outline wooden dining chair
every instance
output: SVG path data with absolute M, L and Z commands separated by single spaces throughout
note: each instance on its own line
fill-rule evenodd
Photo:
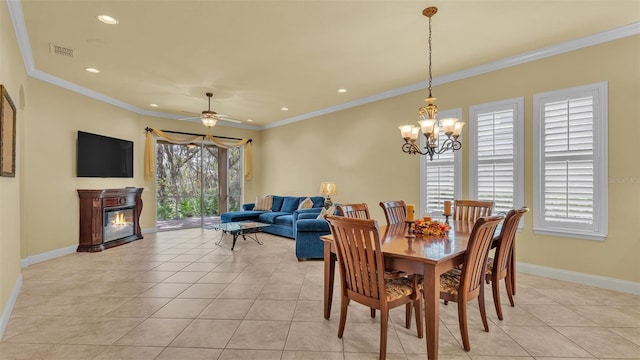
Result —
M 484 299 L 484 286 L 486 262 L 496 228 L 504 216 L 480 217 L 475 223 L 469 238 L 467 247 L 461 268 L 455 268 L 441 275 L 440 280 L 441 287 L 440 292 L 440 298 L 446 301 L 452 301 L 458 303 L 458 311 L 459 325 L 465 351 L 470 351 L 470 346 L 467 322 L 467 303 L 477 297 L 483 325 L 485 331 L 489 332 Z
M 337 254 L 341 277 L 341 305 L 338 337 L 343 338 L 346 321 L 348 307 L 351 300 L 380 311 L 381 315 L 380 324 L 380 359 L 386 359 L 387 335 L 389 310 L 396 307 L 407 304 L 412 304 L 415 309 L 416 322 L 418 337 L 423 338 L 422 309 L 420 286 L 418 276 L 400 277 L 394 277 L 390 278 L 384 270 L 384 262 L 382 250 L 382 245 L 376 220 L 368 219 L 349 218 L 341 216 L 327 216 Z M 410 329 L 411 319 L 407 317 L 405 326 Z
M 404 222 L 406 218 L 406 205 L 405 201 L 401 200 L 395 201 L 383 201 L 379 203 L 380 207 L 383 209 L 387 223 L 387 225 L 390 225 Z
M 356 204 L 346 204 L 337 206 L 337 210 L 339 215 L 351 218 L 370 219 L 370 215 L 368 207 L 366 203 L 360 203 Z
M 370 214 L 366 203 L 358 203 L 356 204 L 352 204 L 338 205 L 337 210 L 339 215 L 351 218 L 370 219 Z M 391 276 L 392 273 L 394 273 L 398 276 L 404 276 L 408 275 L 407 273 L 391 270 L 387 270 L 387 276 Z M 375 319 L 376 313 L 376 309 L 371 307 L 370 312 L 370 316 Z M 407 304 L 407 317 L 411 317 L 411 304 Z
M 469 221 L 474 222 L 481 217 L 486 217 L 491 215 L 492 210 L 494 206 L 494 201 L 462 200 L 454 200 L 453 209 L 452 219 L 455 220 Z
M 516 210 L 510 210 L 507 214 L 496 242 L 497 243 L 494 257 L 489 257 L 487 261 L 485 278 L 487 283 L 491 282 L 494 303 L 499 321 L 503 319 L 500 297 L 499 281 L 505 279 L 506 290 L 511 307 L 515 306 L 513 298 L 513 289 L 515 273 L 515 267 L 512 263 L 515 261 L 514 246 L 516 231 L 521 218 L 530 210 L 526 207 Z

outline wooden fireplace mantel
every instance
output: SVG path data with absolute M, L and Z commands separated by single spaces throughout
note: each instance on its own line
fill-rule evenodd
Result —
M 108 248 L 120 245 L 143 238 L 141 231 L 139 220 L 143 205 L 141 195 L 144 188 L 121 188 L 117 189 L 105 189 L 93 190 L 77 189 L 80 201 L 79 245 L 77 249 L 78 252 L 98 252 Z M 106 242 L 104 240 L 104 225 L 105 211 L 117 209 L 128 209 L 133 208 L 134 231 L 132 235 Z

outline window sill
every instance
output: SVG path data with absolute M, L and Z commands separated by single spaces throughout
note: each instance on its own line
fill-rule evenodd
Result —
M 534 228 L 533 230 L 535 234 L 563 237 L 581 239 L 598 241 L 602 241 L 606 239 L 607 234 L 600 234 L 592 232 L 581 232 L 576 230 L 566 231 L 554 230 Z

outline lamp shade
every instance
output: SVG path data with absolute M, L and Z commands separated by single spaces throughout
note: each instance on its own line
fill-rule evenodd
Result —
M 337 193 L 336 190 L 336 184 L 333 182 L 321 182 L 320 187 L 320 191 L 319 191 L 321 195 L 328 196 L 334 195 Z

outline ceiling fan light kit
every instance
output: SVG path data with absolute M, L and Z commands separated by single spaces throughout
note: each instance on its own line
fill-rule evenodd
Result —
M 210 128 L 216 125 L 216 124 L 218 120 L 217 113 L 213 111 L 211 111 L 211 99 L 213 95 L 212 93 L 208 92 L 207 91 L 206 95 L 208 98 L 208 110 L 202 111 L 201 120 L 204 126 Z

